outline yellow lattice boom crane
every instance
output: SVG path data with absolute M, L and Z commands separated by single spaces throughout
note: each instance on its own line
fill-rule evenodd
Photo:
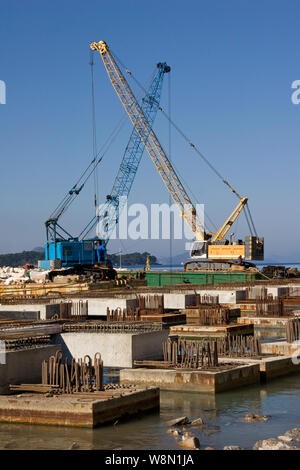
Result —
M 244 242 L 240 239 L 236 242 L 226 239 L 225 236 L 247 203 L 248 199 L 240 196 L 226 183 L 239 199 L 239 203 L 219 230 L 215 233 L 206 232 L 204 226 L 197 213 L 194 205 L 159 141 L 154 131 L 150 125 L 128 83 L 118 65 L 108 46 L 104 41 L 90 43 L 90 48 L 99 52 L 111 82 L 132 123 L 144 144 L 147 151 L 166 187 L 171 197 L 177 206 L 182 217 L 196 238 L 191 250 L 191 258 L 196 261 L 187 262 L 184 269 L 226 269 L 231 266 L 231 262 L 225 263 L 223 262 L 236 259 L 263 260 L 263 239 L 255 236 L 248 236 Z M 205 258 L 209 263 L 202 264 Z

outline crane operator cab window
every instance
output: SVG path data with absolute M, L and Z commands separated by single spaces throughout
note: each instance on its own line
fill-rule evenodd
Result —
M 190 254 L 190 257 L 193 258 L 197 257 L 198 258 L 206 258 L 207 256 L 207 242 L 201 241 L 195 241 L 192 246 Z

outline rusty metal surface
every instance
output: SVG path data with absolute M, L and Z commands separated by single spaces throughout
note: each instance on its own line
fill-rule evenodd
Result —
M 5 352 L 12 351 L 30 349 L 35 349 L 51 343 L 51 340 L 49 335 L 44 336 L 26 337 L 25 338 L 22 336 L 18 338 L 6 339 L 2 339 L 5 345 Z
M 231 316 L 230 309 L 215 305 L 200 305 L 182 310 L 186 315 L 187 323 L 188 325 L 192 324 L 212 326 L 215 325 L 225 325 L 230 323 Z
M 2 326 L 0 329 L 0 339 L 15 339 L 30 338 L 60 333 L 62 332 L 62 326 L 55 322 L 51 323 L 47 322 L 43 324 L 37 323 L 39 324 L 35 324 L 20 326 L 15 324 L 11 327 Z
M 163 323 L 159 322 L 148 322 L 138 321 L 134 322 L 122 321 L 117 322 L 91 321 L 87 321 L 85 322 L 76 322 L 64 323 L 62 328 L 64 332 L 88 332 L 111 333 L 130 333 L 139 332 L 141 333 L 149 331 L 160 331 L 165 327 Z
M 182 325 L 174 326 L 170 328 L 170 334 L 175 335 L 180 335 L 191 334 L 203 336 L 204 334 L 208 336 L 211 335 L 217 335 L 215 334 L 226 335 L 232 334 L 234 335 L 241 334 L 244 332 L 248 332 L 249 328 L 253 331 L 253 324 L 241 324 L 243 325 L 235 324 L 229 325 L 219 325 L 211 326 L 189 325 Z

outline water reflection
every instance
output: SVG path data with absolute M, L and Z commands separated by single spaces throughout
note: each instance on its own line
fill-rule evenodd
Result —
M 82 449 L 180 449 L 175 438 L 166 432 L 169 427 L 166 422 L 172 418 L 185 415 L 193 419 L 202 417 L 205 426 L 192 428 L 193 433 L 200 439 L 201 447 L 210 446 L 220 450 L 226 445 L 238 445 L 244 448 L 251 448 L 257 440 L 277 436 L 294 427 L 300 427 L 300 375 L 298 374 L 275 380 L 269 384 L 243 387 L 234 391 L 225 392 L 217 395 L 168 392 L 161 392 L 161 407 L 160 412 L 152 413 L 138 417 L 129 421 L 92 430 L 91 429 L 12 424 L 0 424 L 0 449 L 67 449 L 76 441 Z M 271 416 L 268 422 L 248 423 L 242 420 L 248 412 Z

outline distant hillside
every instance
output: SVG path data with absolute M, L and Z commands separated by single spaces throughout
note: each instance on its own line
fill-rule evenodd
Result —
M 28 263 L 30 264 L 37 265 L 39 259 L 43 259 L 44 255 L 40 252 L 32 251 L 23 251 L 22 253 L 18 253 L 4 254 L 0 255 L 0 266 L 6 266 L 15 267 L 22 266 Z
M 147 255 L 149 255 L 150 264 L 153 265 L 158 265 L 157 258 L 153 256 L 146 252 L 142 253 L 134 252 L 136 253 L 125 254 L 121 256 L 122 267 L 123 266 L 133 266 L 137 265 L 140 266 L 144 266 L 146 265 Z M 114 266 L 119 266 L 120 262 L 120 255 L 110 254 L 112 255 L 108 255 L 108 257 L 111 261 Z
M 185 262 L 189 259 L 189 253 L 187 250 L 186 252 L 172 256 L 172 258 L 169 257 L 171 256 L 160 256 L 158 259 L 158 261 L 162 264 L 167 266 L 174 265 L 179 265 Z
M 6 266 L 15 267 L 22 266 L 28 263 L 32 264 L 37 266 L 39 260 L 44 258 L 44 254 L 39 251 L 23 251 L 22 253 L 18 253 L 4 254 L 0 255 L 0 266 Z M 152 265 L 157 265 L 157 258 L 153 256 L 146 252 L 142 253 L 134 252 L 136 253 L 126 254 L 122 255 L 121 259 L 122 261 L 122 266 L 135 266 L 133 265 L 145 266 L 146 264 L 147 255 L 149 255 L 150 263 Z M 111 254 L 108 257 L 115 266 L 119 266 L 120 260 L 120 255 Z

